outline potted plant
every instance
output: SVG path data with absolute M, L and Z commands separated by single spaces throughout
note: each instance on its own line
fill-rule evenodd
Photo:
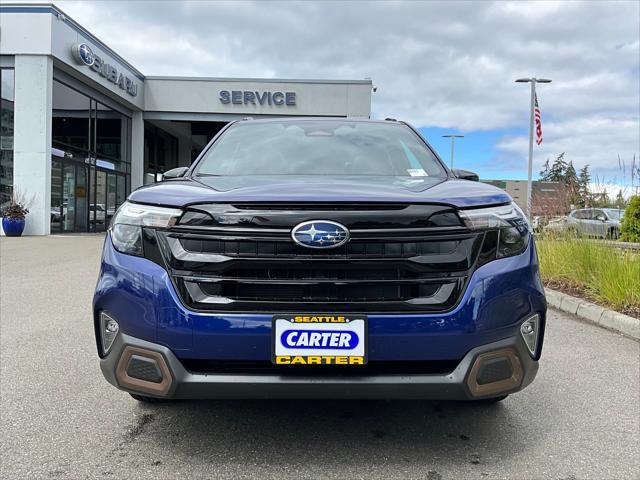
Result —
M 6 236 L 21 236 L 25 227 L 25 217 L 29 212 L 28 207 L 30 202 L 14 191 L 10 201 L 2 210 L 0 214 L 2 217 L 2 224 L 3 230 Z

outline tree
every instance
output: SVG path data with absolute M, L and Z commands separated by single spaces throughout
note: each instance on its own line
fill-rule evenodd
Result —
M 572 161 L 569 161 L 564 176 L 564 182 L 568 190 L 570 202 L 574 205 L 578 205 L 580 200 L 579 187 L 579 179 L 577 175 Z
M 640 196 L 634 195 L 630 200 L 628 207 L 626 209 L 621 221 L 621 240 L 631 242 L 640 242 Z
M 606 187 L 603 187 L 601 192 L 591 195 L 591 199 L 592 205 L 589 206 L 599 208 L 607 208 L 611 206 L 609 196 Z
M 562 152 L 556 159 L 553 163 L 550 169 L 549 173 L 546 178 L 543 178 L 544 181 L 550 181 L 561 182 L 566 184 L 566 174 L 568 166 L 567 162 L 564 160 L 565 152 Z
M 547 176 L 548 177 L 550 169 L 549 163 L 549 159 L 547 158 L 544 165 L 544 168 L 541 170 L 539 175 L 541 180 L 546 181 Z
M 550 167 L 548 158 L 546 161 L 543 170 L 540 171 L 540 181 L 559 182 L 567 184 L 568 176 L 575 177 L 577 180 L 575 169 L 573 166 L 572 162 L 567 163 L 564 158 L 566 153 L 562 152 L 554 161 Z
M 578 177 L 572 161 L 569 161 L 568 165 L 565 172 L 565 183 L 569 186 L 573 186 L 571 185 L 577 186 L 578 184 Z
M 578 204 L 582 207 L 588 206 L 589 196 L 589 186 L 591 182 L 591 176 L 589 172 L 589 166 L 587 163 L 581 170 L 578 178 L 579 194 L 580 199 Z

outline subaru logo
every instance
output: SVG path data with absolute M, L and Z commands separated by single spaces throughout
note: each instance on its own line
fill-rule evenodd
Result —
M 325 220 L 319 220 L 315 221 L 309 221 L 301 223 L 294 227 L 291 234 L 293 241 L 304 247 L 321 249 L 334 248 L 343 245 L 349 240 L 350 236 L 348 229 L 339 223 Z
M 73 45 L 72 49 L 72 53 L 77 62 L 88 66 L 92 66 L 95 61 L 95 56 L 91 48 L 86 44 L 82 43 L 82 44 Z

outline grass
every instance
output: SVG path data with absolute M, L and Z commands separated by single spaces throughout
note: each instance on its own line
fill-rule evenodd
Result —
M 618 311 L 638 317 L 640 313 L 640 252 L 636 251 L 618 249 L 592 240 L 568 237 L 562 238 L 547 238 L 536 240 L 542 279 L 547 284 L 565 286 L 565 289 L 581 292 L 596 302 L 610 307 Z

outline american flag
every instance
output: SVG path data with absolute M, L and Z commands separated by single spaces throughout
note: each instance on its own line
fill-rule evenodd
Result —
M 538 102 L 537 95 L 536 93 L 535 97 L 535 101 L 534 114 L 535 118 L 536 136 L 536 143 L 539 145 L 543 142 L 543 137 L 541 119 L 541 115 Z

